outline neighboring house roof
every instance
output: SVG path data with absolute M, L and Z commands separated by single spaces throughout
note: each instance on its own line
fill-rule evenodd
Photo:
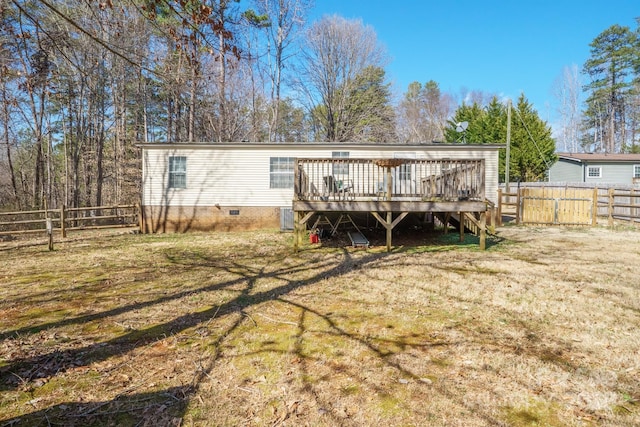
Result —
M 633 162 L 640 163 L 640 154 L 630 154 L 608 153 L 556 153 L 559 159 L 564 159 L 572 161 L 588 163 L 591 162 Z

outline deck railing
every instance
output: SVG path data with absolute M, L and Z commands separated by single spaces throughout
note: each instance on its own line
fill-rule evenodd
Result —
M 485 200 L 485 170 L 484 159 L 446 159 L 440 160 L 418 159 L 374 159 L 342 158 L 320 159 L 297 158 L 294 168 L 294 191 L 296 200 L 313 200 L 324 201 L 347 200 L 436 201 Z

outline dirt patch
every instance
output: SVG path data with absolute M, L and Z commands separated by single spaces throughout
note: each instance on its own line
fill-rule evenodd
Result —
M 395 251 L 386 254 L 383 241 L 368 250 L 350 248 L 342 237 L 292 253 L 292 235 L 275 232 L 172 234 L 168 235 L 88 234 L 57 241 L 52 253 L 42 240 L 0 242 L 3 265 L 0 283 L 0 425 L 316 425 L 574 426 L 593 425 L 630 426 L 640 424 L 639 298 L 640 233 L 630 230 L 503 227 L 489 243 L 487 251 L 480 251 L 475 238 L 417 232 L 394 238 Z

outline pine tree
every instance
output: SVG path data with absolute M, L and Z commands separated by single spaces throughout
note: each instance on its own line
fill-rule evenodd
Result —
M 512 114 L 510 178 L 526 182 L 544 180 L 549 168 L 557 159 L 555 152 L 555 142 L 552 137 L 552 131 L 549 125 L 541 119 L 523 94 L 521 94 Z
M 591 56 L 584 64 L 584 71 L 591 80 L 585 87 L 590 94 L 586 102 L 585 121 L 584 125 L 587 131 L 583 138 L 583 144 L 605 152 L 619 152 L 626 143 L 626 134 L 627 120 L 625 114 L 626 107 L 632 88 L 633 67 L 637 57 L 638 34 L 633 32 L 628 27 L 615 24 L 595 38 L 591 44 Z
M 483 143 L 484 141 L 480 121 L 484 113 L 482 106 L 477 103 L 473 103 L 472 105 L 467 105 L 463 103 L 456 111 L 452 119 L 447 121 L 448 125 L 445 129 L 444 134 L 446 143 L 447 142 Z M 465 132 L 458 132 L 457 129 L 458 124 L 464 122 L 468 122 L 468 127 Z
M 552 137 L 550 126 L 540 118 L 523 93 L 519 98 L 517 104 L 512 113 L 511 149 L 510 154 L 510 180 L 531 181 L 536 181 L 544 179 L 547 169 L 556 161 L 555 150 L 555 142 Z M 476 103 L 470 106 L 464 104 L 458 109 L 445 132 L 448 142 L 461 142 L 461 133 L 456 131 L 457 123 L 464 121 L 468 122 L 465 138 L 467 143 L 477 144 L 482 143 L 506 144 L 507 114 L 507 109 L 495 96 L 485 108 Z M 500 157 L 499 176 L 503 181 L 506 161 L 505 150 L 500 150 Z
M 350 91 L 347 97 L 345 112 L 342 116 L 343 120 L 339 125 L 340 141 L 356 141 L 387 142 L 395 140 L 395 114 L 390 102 L 391 95 L 389 83 L 385 83 L 385 72 L 381 67 L 368 66 L 355 79 L 354 83 L 350 85 Z

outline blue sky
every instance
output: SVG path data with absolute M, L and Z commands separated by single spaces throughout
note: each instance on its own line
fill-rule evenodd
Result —
M 310 22 L 326 15 L 338 14 L 346 18 L 359 18 L 376 31 L 379 41 L 386 46 L 391 61 L 385 70 L 397 94 L 404 93 L 409 83 L 415 81 L 424 82 L 433 80 L 439 83 L 441 90 L 459 95 L 463 88 L 492 93 L 515 100 L 523 92 L 542 118 L 553 124 L 557 102 L 552 93 L 554 82 L 561 74 L 564 67 L 576 64 L 580 69 L 590 55 L 590 44 L 596 36 L 612 25 L 617 24 L 636 28 L 635 17 L 640 16 L 640 2 L 628 0 L 489 1 L 369 0 L 316 0 L 315 8 L 310 12 Z

